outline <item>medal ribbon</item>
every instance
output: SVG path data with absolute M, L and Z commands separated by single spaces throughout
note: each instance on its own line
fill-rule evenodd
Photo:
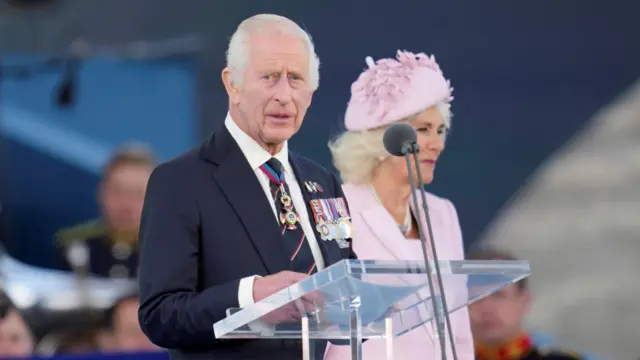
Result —
M 342 215 L 340 216 L 349 218 L 349 213 L 344 199 L 342 198 L 336 198 L 335 201 L 337 209 L 339 214 L 341 213 Z
M 260 166 L 261 171 L 273 182 L 281 187 L 284 183 L 285 185 L 284 169 L 282 170 L 280 174 L 279 174 L 270 166 L 266 163 L 264 163 L 264 164 Z
M 318 199 L 314 199 L 316 200 L 311 200 L 310 202 L 313 212 L 315 222 L 318 224 L 327 222 L 326 215 L 320 200 Z
M 332 218 L 333 221 L 335 222 L 341 217 L 336 206 L 336 199 L 334 198 L 330 199 L 328 199 L 326 200 L 327 206 L 330 211 Z

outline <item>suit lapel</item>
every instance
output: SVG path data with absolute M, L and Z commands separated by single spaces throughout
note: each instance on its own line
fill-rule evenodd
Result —
M 362 212 L 362 217 L 370 229 L 372 234 L 375 234 L 380 245 L 386 249 L 392 256 L 399 260 L 408 260 L 406 257 L 405 246 L 401 242 L 406 241 L 393 219 L 382 205 L 376 205 L 363 211 Z
M 289 160 L 301 190 L 305 203 L 310 223 L 315 234 L 316 239 L 324 257 L 326 267 L 342 259 L 341 250 L 335 241 L 326 241 L 321 239 L 321 235 L 316 228 L 316 224 L 313 211 L 310 205 L 310 201 L 317 198 L 323 198 L 322 193 L 309 194 L 305 186 L 305 182 L 317 180 L 313 178 L 313 174 L 298 161 L 296 155 L 290 152 Z
M 406 242 L 408 241 L 399 229 L 394 219 L 381 204 L 377 203 L 371 194 L 371 198 L 366 201 L 375 204 L 362 211 L 362 216 L 365 222 L 378 239 L 378 242 L 393 256 L 399 260 L 421 260 L 423 257 L 421 252 L 417 253 L 413 251 L 408 247 Z M 422 219 L 422 225 L 427 242 L 428 253 L 431 254 L 429 239 L 424 216 L 420 215 Z M 431 209 L 430 214 L 435 232 L 439 224 L 440 218 Z M 414 216 L 418 219 L 417 215 L 423 213 L 422 208 L 417 212 L 411 204 L 411 210 Z M 420 207 L 422 203 L 419 197 L 419 201 Z
M 275 273 L 289 268 L 289 259 L 285 256 L 285 251 L 280 240 L 281 235 L 274 219 L 271 206 L 254 172 L 251 168 L 242 152 L 225 127 L 222 127 L 202 149 L 201 156 L 206 160 L 219 165 L 212 173 L 212 178 L 226 197 L 233 211 L 237 214 L 269 273 Z M 255 214 L 270 214 L 267 216 L 255 216 Z M 222 205 L 220 211 L 226 211 Z
M 439 238 L 442 236 L 448 236 L 447 232 L 443 234 L 439 231 L 443 226 L 443 219 L 436 207 L 435 203 L 433 204 L 427 200 L 427 205 L 429 212 L 429 217 L 431 221 L 432 229 L 434 233 L 434 237 L 440 240 L 435 243 L 439 259 L 439 260 L 448 259 L 448 250 L 446 245 L 450 240 Z M 429 236 L 426 218 L 424 215 L 424 211 L 422 197 L 420 193 L 417 193 L 419 210 L 415 208 L 412 200 L 410 203 L 411 210 L 415 218 L 420 222 L 423 229 L 429 256 L 432 257 L 431 241 Z

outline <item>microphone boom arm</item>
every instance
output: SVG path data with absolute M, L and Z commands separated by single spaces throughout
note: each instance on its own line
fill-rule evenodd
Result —
M 446 301 L 446 296 L 442 279 L 434 236 L 426 198 L 418 154 L 420 149 L 417 140 L 417 132 L 412 126 L 406 123 L 396 123 L 386 129 L 383 138 L 384 147 L 392 156 L 401 156 L 405 158 L 411 190 L 411 196 L 414 206 L 420 240 L 427 277 L 440 345 L 443 360 L 447 360 L 446 341 L 444 326 L 448 327 L 448 333 L 453 356 L 453 360 L 457 360 L 457 355 L 451 322 Z M 431 248 L 433 257 L 435 273 L 440 294 L 437 300 L 427 248 L 425 236 L 420 215 L 417 192 L 419 190 L 423 204 L 422 209 L 425 217 L 429 236 L 431 240 Z M 416 179 L 412 168 L 410 158 L 413 154 L 416 170 Z
M 450 318 L 446 299 L 446 295 L 442 279 L 438 258 L 428 206 L 424 188 L 418 155 L 419 151 L 419 147 L 417 143 L 413 143 L 411 154 L 407 153 L 405 156 L 409 172 L 409 177 L 412 187 L 419 190 L 421 196 L 423 212 L 426 219 L 427 228 L 433 257 L 438 285 L 441 295 L 442 307 L 436 306 L 435 295 L 433 291 L 433 286 L 431 280 L 429 283 L 433 301 L 434 311 L 441 316 L 436 315 L 437 328 L 441 343 L 443 359 L 446 359 L 446 351 L 443 325 L 441 317 L 444 317 L 452 351 L 453 360 L 458 360 Z M 426 243 L 423 232 L 420 228 L 422 248 L 429 277 L 430 271 L 426 247 Z M 413 178 L 409 161 L 410 155 L 413 155 L 416 171 L 418 187 L 414 187 Z M 417 197 L 414 193 L 413 198 L 416 211 L 418 210 Z M 417 219 L 418 223 L 421 219 Z
M 419 236 L 425 264 L 425 272 L 428 278 L 428 284 L 432 306 L 435 313 L 438 308 L 436 301 L 433 281 L 431 277 L 431 268 L 426 246 L 426 242 L 424 232 L 422 226 L 420 225 L 421 219 L 417 218 Z M 409 143 L 405 143 L 402 148 L 407 167 L 411 190 L 411 197 L 415 208 L 419 215 L 419 208 L 418 199 L 416 193 L 416 183 L 413 176 L 411 168 L 411 158 L 413 151 L 413 147 Z M 439 318 L 440 315 L 436 313 L 436 323 L 442 356 L 442 360 L 446 360 L 446 344 L 442 322 Z M 404 151 L 407 147 L 408 144 L 408 151 Z

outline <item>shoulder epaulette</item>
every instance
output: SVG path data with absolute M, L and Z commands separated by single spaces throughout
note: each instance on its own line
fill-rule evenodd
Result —
M 542 356 L 551 358 L 552 359 L 560 358 L 561 359 L 583 359 L 582 355 L 574 351 L 569 350 L 546 347 L 538 349 L 538 353 Z
M 106 228 L 101 220 L 96 220 L 90 221 L 59 230 L 54 236 L 55 245 L 64 247 L 75 241 L 84 241 L 94 237 L 100 236 L 106 233 Z

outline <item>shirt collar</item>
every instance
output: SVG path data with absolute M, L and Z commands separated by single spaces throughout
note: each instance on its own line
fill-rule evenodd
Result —
M 287 142 L 285 142 L 283 148 L 278 153 L 273 156 L 263 148 L 259 144 L 243 131 L 238 126 L 229 113 L 228 112 L 224 123 L 226 128 L 236 142 L 248 161 L 251 167 L 254 171 L 270 159 L 274 157 L 280 161 L 283 165 L 285 173 L 291 174 L 291 170 L 288 158 L 288 149 Z

